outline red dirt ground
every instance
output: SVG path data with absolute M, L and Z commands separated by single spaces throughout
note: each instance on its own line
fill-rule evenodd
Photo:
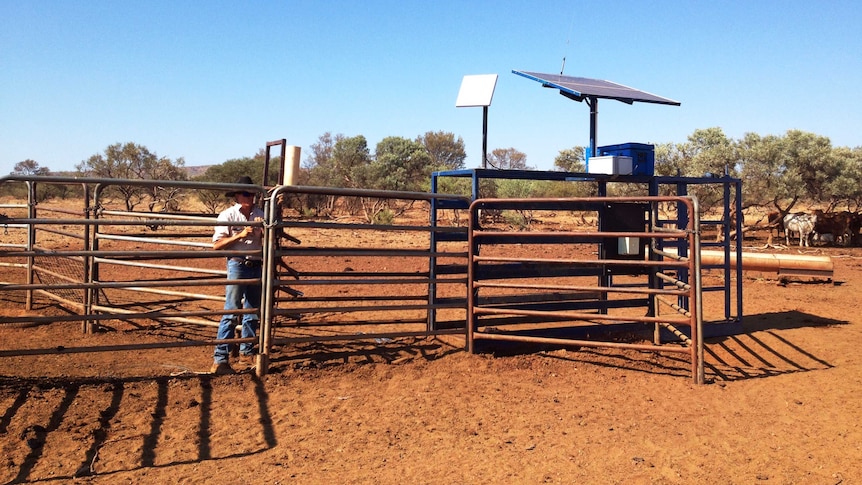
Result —
M 199 374 L 210 366 L 212 349 L 200 347 L 150 351 L 0 358 L 0 483 L 404 483 L 694 483 L 843 484 L 862 483 L 862 386 L 862 320 L 857 285 L 862 286 L 862 248 L 821 247 L 810 252 L 831 255 L 836 266 L 833 282 L 814 282 L 804 277 L 781 282 L 773 273 L 746 272 L 744 282 L 745 334 L 707 340 L 706 385 L 692 384 L 686 359 L 626 350 L 567 349 L 502 356 L 466 354 L 463 337 L 408 339 L 348 346 L 310 344 L 278 349 L 269 374 L 260 379 L 250 372 L 229 376 Z M 0 351 L 23 346 L 113 344 L 168 338 L 156 331 L 119 328 L 94 335 L 82 335 L 77 324 L 55 323 L 27 328 L 0 328 Z M 21 314 L 20 303 L 0 292 L 3 314 Z M 42 301 L 34 311 L 48 315 L 60 313 Z M 775 251 L 798 254 L 796 246 Z

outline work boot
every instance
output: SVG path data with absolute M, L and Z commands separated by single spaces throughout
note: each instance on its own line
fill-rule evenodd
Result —
M 240 354 L 237 362 L 239 367 L 243 369 L 249 369 L 254 368 L 255 364 L 255 360 L 256 354 Z
M 233 369 L 229 363 L 223 362 L 225 363 L 214 363 L 210 370 L 210 373 L 216 375 L 227 375 L 235 373 Z

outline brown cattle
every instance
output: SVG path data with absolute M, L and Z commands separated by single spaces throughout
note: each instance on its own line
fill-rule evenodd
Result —
M 859 230 L 859 219 L 856 214 L 846 211 L 835 213 L 824 213 L 822 210 L 818 209 L 813 212 L 816 217 L 814 227 L 815 239 L 822 240 L 829 239 L 823 236 L 830 233 L 832 240 L 844 246 L 850 246 Z

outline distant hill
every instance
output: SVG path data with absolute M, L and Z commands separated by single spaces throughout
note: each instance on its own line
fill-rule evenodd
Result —
M 214 165 L 201 165 L 197 166 L 190 166 L 184 167 L 187 173 L 187 174 L 190 179 L 201 175 L 205 173 L 207 169 Z

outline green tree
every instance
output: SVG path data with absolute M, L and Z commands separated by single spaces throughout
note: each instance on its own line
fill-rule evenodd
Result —
M 174 161 L 164 157 L 154 160 L 149 160 L 142 168 L 139 178 L 150 180 L 181 181 L 189 180 L 185 167 L 185 162 L 182 157 Z M 179 210 L 184 190 L 176 187 L 155 185 L 146 188 L 149 196 L 148 206 L 151 212 L 155 210 L 157 205 L 161 205 L 160 210 L 164 212 L 174 212 Z
M 308 185 L 321 186 L 327 186 L 326 182 L 329 177 L 327 168 L 331 166 L 334 150 L 337 143 L 345 138 L 343 134 L 337 134 L 333 136 L 329 131 L 318 137 L 318 141 L 311 145 L 309 153 L 303 162 L 303 166 L 308 173 Z
M 203 181 L 226 183 L 233 183 L 243 176 L 250 176 L 254 182 L 258 183 L 262 176 L 263 170 L 263 159 L 255 157 L 244 157 L 242 158 L 230 159 L 220 164 L 209 167 L 200 178 Z
M 106 148 L 104 154 L 96 154 L 76 165 L 76 168 L 81 175 L 88 177 L 119 179 L 141 179 L 146 166 L 157 162 L 158 157 L 144 146 L 129 142 L 125 144 L 117 143 Z M 147 193 L 146 188 L 132 185 L 112 185 L 107 190 L 106 195 L 117 195 L 123 200 L 128 211 L 132 211 L 137 205 L 143 201 Z
M 23 176 L 46 176 L 52 173 L 47 167 L 40 166 L 39 163 L 31 159 L 26 159 L 15 164 L 11 174 Z M 38 203 L 46 200 L 55 195 L 56 190 L 53 186 L 45 184 L 36 184 L 35 201 Z M 20 183 L 8 186 L 8 193 L 13 196 L 26 199 L 27 197 L 27 189 L 25 184 Z
M 492 168 L 504 170 L 530 170 L 534 168 L 527 165 L 527 155 L 514 148 L 496 148 L 488 156 L 487 163 Z
M 739 177 L 745 181 L 742 185 L 744 206 L 759 206 L 764 207 L 773 206 L 785 213 L 791 209 L 781 205 L 780 201 L 788 195 L 787 187 L 796 180 L 787 176 L 784 164 L 784 142 L 781 137 L 770 135 L 763 137 L 754 133 L 746 133 L 743 138 L 736 143 L 740 167 Z
M 366 170 L 361 171 L 362 177 L 362 187 L 396 191 L 424 191 L 428 189 L 431 169 L 431 158 L 424 146 L 420 142 L 400 137 L 386 137 L 377 144 L 374 159 Z M 412 206 L 412 201 L 403 201 L 398 199 L 362 197 L 360 201 L 366 218 L 369 222 L 391 221 L 393 217 L 399 216 Z
M 334 186 L 335 177 L 331 169 L 334 165 L 333 158 L 336 144 L 343 141 L 345 137 L 341 134 L 332 135 L 329 131 L 318 137 L 318 141 L 311 145 L 310 152 L 303 162 L 305 177 L 302 184 L 321 187 Z M 288 203 L 296 204 L 297 211 L 302 214 L 311 213 L 317 215 L 333 213 L 339 199 L 335 196 L 329 195 L 305 194 L 298 197 L 293 197 Z
M 846 147 L 837 147 L 833 149 L 832 156 L 841 170 L 837 176 L 831 183 L 829 188 L 832 195 L 833 207 L 842 203 L 846 204 L 846 210 L 855 211 L 859 209 L 862 198 L 862 148 L 851 149 Z
M 38 162 L 31 159 L 26 159 L 15 164 L 12 173 L 14 175 L 26 175 L 45 176 L 50 174 L 52 172 L 46 167 L 41 167 Z
M 805 189 L 799 196 L 815 201 L 823 202 L 832 199 L 829 186 L 842 170 L 837 161 L 832 155 L 832 147 L 829 138 L 798 130 L 789 130 L 785 136 L 785 158 L 784 163 L 787 174 L 797 173 Z
M 432 171 L 441 170 L 454 170 L 463 169 L 465 165 L 466 155 L 465 145 L 463 140 L 460 136 L 456 139 L 454 133 L 440 131 L 434 132 L 430 131 L 417 137 L 416 141 L 424 146 L 430 157 L 433 167 Z
M 586 172 L 585 149 L 583 146 L 574 146 L 572 148 L 561 150 L 555 158 L 554 161 L 554 168 L 559 171 L 581 173 Z
M 732 176 L 736 173 L 736 157 L 734 143 L 724 134 L 722 129 L 718 127 L 695 130 L 688 138 L 688 146 L 686 150 L 688 154 L 685 175 L 697 177 L 708 176 L 720 176 L 726 173 Z
M 688 147 L 686 144 L 665 143 L 655 144 L 655 174 L 659 176 L 680 176 L 685 175 L 684 171 L 687 170 L 686 165 L 689 156 L 686 151 Z
M 254 182 L 262 178 L 264 159 L 257 157 L 243 157 L 245 158 L 230 159 L 220 164 L 211 166 L 200 176 L 196 180 L 206 182 L 233 183 L 246 174 L 251 177 Z M 231 203 L 231 199 L 225 198 L 225 190 L 201 190 L 196 193 L 197 198 L 209 213 L 216 213 Z
M 327 179 L 332 182 L 328 186 L 352 188 L 362 188 L 367 180 L 371 158 L 366 138 L 361 135 L 346 137 L 336 141 L 332 153 L 332 157 L 324 169 L 329 171 Z
M 534 197 L 536 188 L 539 184 L 538 181 L 521 179 L 504 179 L 498 181 L 497 187 L 498 197 L 512 199 L 521 199 Z M 534 211 L 527 209 L 518 209 L 504 212 L 501 216 L 510 224 L 522 230 L 528 228 L 532 221 L 534 216 Z
M 432 167 L 432 159 L 424 145 L 419 142 L 400 137 L 386 137 L 376 145 L 375 158 L 370 172 L 371 178 L 368 182 L 368 187 L 386 190 L 417 191 L 427 190 L 429 180 Z
M 737 160 L 734 143 L 723 132 L 719 127 L 712 128 L 695 130 L 688 138 L 687 143 L 677 144 L 661 144 L 656 147 L 656 174 L 666 176 L 707 177 L 722 177 L 726 171 L 732 176 L 736 173 Z M 696 196 L 699 200 L 702 210 L 706 212 L 710 210 L 723 199 L 723 189 L 717 185 L 696 185 L 689 188 L 689 194 Z M 662 187 L 663 195 L 673 195 L 673 187 Z

